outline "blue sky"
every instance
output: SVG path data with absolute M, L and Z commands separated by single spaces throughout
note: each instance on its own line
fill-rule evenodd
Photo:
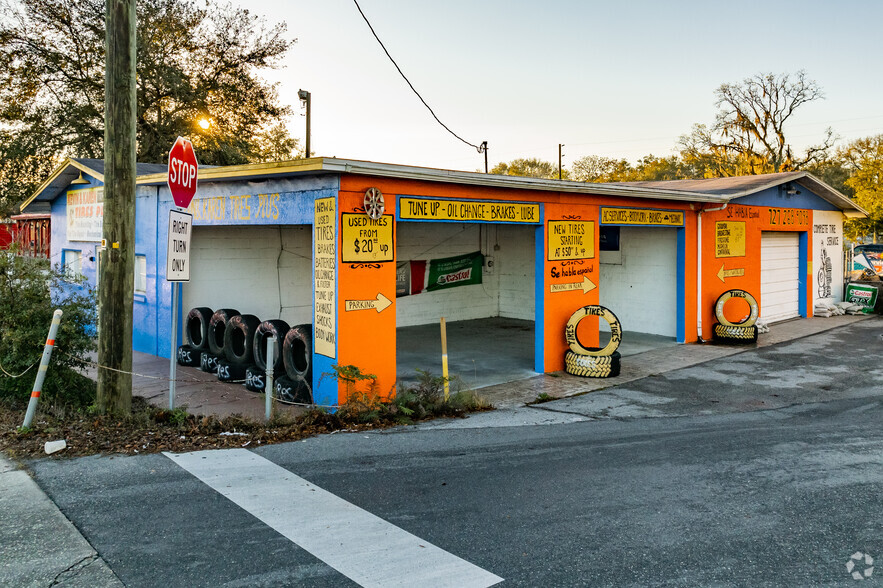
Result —
M 883 42 L 883 1 L 814 2 L 597 1 L 359 0 L 361 7 L 399 66 L 445 124 L 472 144 L 488 140 L 490 165 L 518 157 L 537 157 L 557 162 L 558 143 L 564 143 L 564 166 L 585 154 L 634 159 L 646 154 L 671 155 L 679 136 L 689 132 L 693 124 L 714 122 L 714 91 L 722 82 L 737 82 L 758 72 L 791 73 L 802 69 L 822 86 L 827 99 L 802 107 L 785 132 L 797 149 L 821 140 L 827 125 L 846 141 L 883 132 Z M 298 38 L 284 65 L 265 77 L 278 82 L 282 101 L 295 106 L 297 115 L 291 118 L 291 132 L 302 139 L 305 125 L 296 92 L 302 87 L 312 93 L 312 150 L 318 155 L 464 170 L 483 169 L 483 157 L 439 127 L 389 62 L 351 0 L 251 0 L 240 4 L 271 22 L 286 21 L 289 36 Z

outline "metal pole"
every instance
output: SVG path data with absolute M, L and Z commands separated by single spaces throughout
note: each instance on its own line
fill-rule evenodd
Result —
M 559 180 L 562 180 L 562 152 L 563 144 L 559 144 L 559 153 L 558 170 Z
M 306 128 L 305 151 L 305 158 L 311 158 L 311 93 L 301 89 L 298 93 L 299 98 L 305 102 L 306 110 Z
M 22 427 L 25 428 L 30 426 L 34 417 L 52 353 L 55 344 L 55 340 L 58 330 L 63 311 L 57 308 L 53 313 L 53 317 L 33 388 Z
M 178 297 L 179 282 L 172 282 L 172 304 L 171 337 L 170 367 L 169 388 L 169 410 L 174 410 L 175 400 L 176 368 L 177 363 L 176 358 L 177 344 L 178 334 L 177 336 L 178 316 Z
M 441 334 L 442 352 L 442 373 L 444 384 L 444 398 L 446 402 L 449 398 L 449 391 L 448 364 L 446 329 L 446 325 L 445 318 L 441 316 L 440 321 Z
M 275 335 L 267 338 L 266 361 L 265 396 L 265 420 L 270 421 L 272 414 L 272 404 L 274 381 L 275 351 L 276 339 Z

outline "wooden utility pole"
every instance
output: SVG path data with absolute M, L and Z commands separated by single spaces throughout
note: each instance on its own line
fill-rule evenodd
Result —
M 132 351 L 135 225 L 136 147 L 136 0 L 107 0 L 106 13 L 105 145 L 103 232 L 106 248 L 101 256 L 99 294 L 98 364 L 111 369 L 98 368 L 97 406 L 101 413 L 126 414 L 131 410 L 132 386 Z
M 562 149 L 564 145 L 563 144 L 559 144 L 558 155 L 558 170 L 559 180 L 562 180 L 562 158 L 563 156 Z

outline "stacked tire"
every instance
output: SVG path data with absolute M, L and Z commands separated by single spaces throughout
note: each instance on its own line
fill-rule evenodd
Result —
M 272 369 L 274 384 L 272 393 L 281 401 L 299 404 L 312 404 L 312 325 L 304 324 L 291 327 L 283 320 L 262 321 L 254 315 L 239 313 L 237 309 L 225 308 L 214 311 L 206 307 L 197 307 L 189 311 L 185 325 L 186 344 L 177 349 L 177 360 L 180 365 L 195 367 L 217 375 L 218 380 L 225 382 L 242 382 L 249 391 L 266 392 L 266 376 L 268 363 Z M 273 358 L 267 358 L 267 340 L 274 336 L 277 342 Z
M 622 328 L 615 314 L 607 308 L 599 305 L 587 305 L 575 311 L 568 321 L 565 330 L 565 337 L 570 348 L 565 354 L 565 371 L 570 374 L 583 377 L 606 378 L 618 376 L 621 370 L 620 360 L 621 356 L 617 350 L 622 338 Z M 588 316 L 593 316 L 605 319 L 609 323 L 611 331 L 610 340 L 606 346 L 600 348 L 584 346 L 579 340 L 577 333 L 579 323 Z
M 261 322 L 257 316 L 249 314 L 237 314 L 228 318 L 224 331 L 223 346 L 223 358 L 218 360 L 218 381 L 233 382 L 245 382 L 248 368 L 253 367 L 253 347 L 255 334 Z
M 261 323 L 256 330 L 253 342 L 253 351 L 254 365 L 246 370 L 245 388 L 251 391 L 263 393 L 266 388 L 266 374 L 268 370 L 267 345 L 267 340 L 275 336 L 277 343 L 275 347 L 274 356 L 269 362 L 272 367 L 274 381 L 284 374 L 282 367 L 282 352 L 281 348 L 283 339 L 290 328 L 286 322 L 281 320 L 269 320 Z
M 714 307 L 715 316 L 718 322 L 713 327 L 713 341 L 720 344 L 729 345 L 742 345 L 756 343 L 758 336 L 758 330 L 756 323 L 759 313 L 759 306 L 755 298 L 746 291 L 738 289 L 732 289 L 723 293 L 717 300 Z M 724 314 L 724 307 L 727 301 L 733 298 L 743 298 L 749 306 L 749 314 L 737 322 L 729 321 Z
M 275 380 L 274 391 L 276 398 L 284 402 L 300 404 L 313 404 L 311 385 L 312 379 L 312 325 L 304 324 L 295 326 L 287 331 L 282 346 L 282 363 L 284 370 L 284 375 Z
M 209 322 L 213 314 L 212 309 L 205 307 L 198 307 L 190 310 L 185 323 L 185 339 L 187 343 L 178 347 L 177 352 L 177 363 L 182 366 L 193 367 L 201 367 L 202 353 L 207 349 Z

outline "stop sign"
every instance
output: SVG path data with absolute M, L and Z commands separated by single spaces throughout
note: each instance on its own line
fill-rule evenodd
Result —
M 197 186 L 197 170 L 198 164 L 192 144 L 189 140 L 179 136 L 175 142 L 169 153 L 168 170 L 168 185 L 175 203 L 178 207 L 187 208 L 196 194 Z

